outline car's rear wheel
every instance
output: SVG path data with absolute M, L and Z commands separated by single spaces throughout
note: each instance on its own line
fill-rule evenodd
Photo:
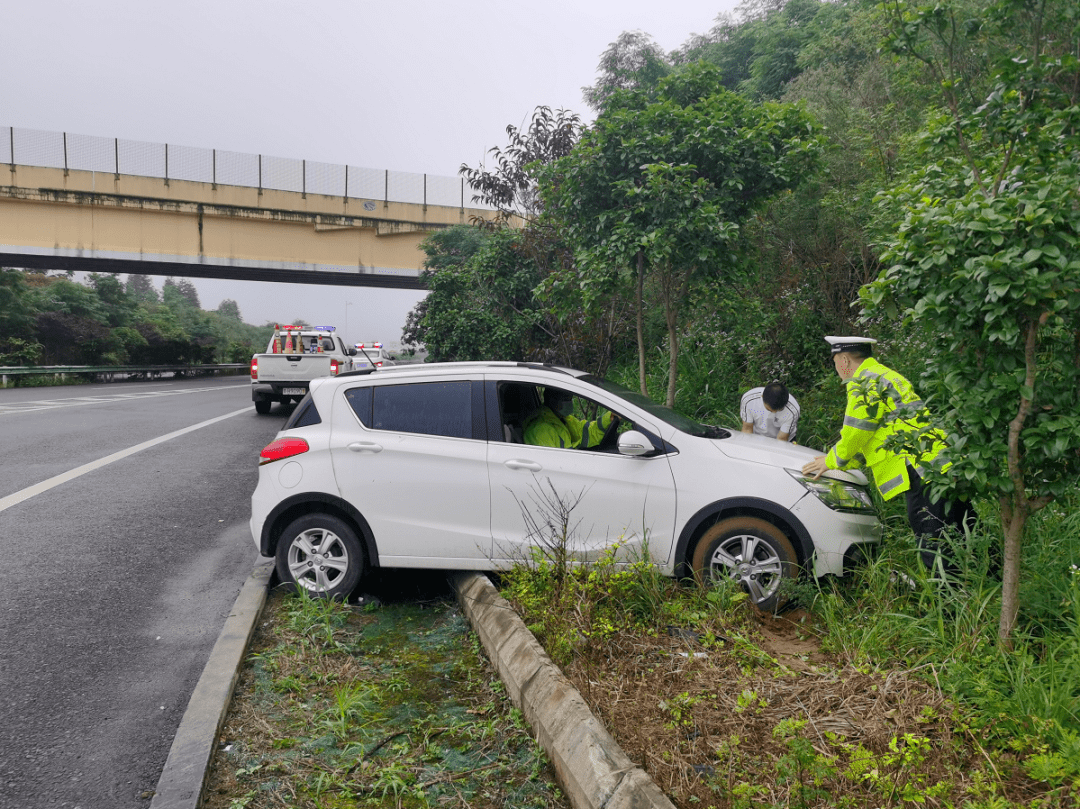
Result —
M 270 413 L 272 402 L 268 400 L 260 400 L 262 399 L 254 401 L 255 408 L 257 413 L 263 415 Z
M 741 584 L 754 604 L 763 611 L 773 611 L 782 603 L 781 582 L 785 579 L 795 579 L 798 574 L 797 556 L 790 542 L 780 529 L 768 522 L 759 518 L 739 516 L 720 520 L 708 530 L 696 544 L 692 560 L 694 575 L 704 585 L 722 578 L 730 578 Z
M 298 518 L 288 525 L 281 535 L 276 550 L 276 564 L 279 577 L 284 582 L 291 582 L 313 595 L 329 598 L 347 598 L 358 585 L 366 564 L 364 550 L 354 530 L 340 518 L 324 514 L 308 514 Z

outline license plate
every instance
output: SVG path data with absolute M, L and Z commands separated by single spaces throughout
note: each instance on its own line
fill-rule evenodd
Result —
M 306 395 L 307 391 L 306 388 L 282 388 L 282 395 L 293 396 L 301 396 Z

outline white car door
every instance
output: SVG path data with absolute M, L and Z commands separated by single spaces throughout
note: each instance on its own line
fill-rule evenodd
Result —
M 489 569 L 491 552 L 487 443 L 482 437 L 474 438 L 474 407 L 482 407 L 481 383 L 453 377 L 412 383 L 373 385 L 358 382 L 335 401 L 331 454 L 340 494 L 361 512 L 372 529 L 382 566 L 475 569 Z
M 488 450 L 491 487 L 491 528 L 494 556 L 504 564 L 529 558 L 534 548 L 552 541 L 551 535 L 560 533 L 563 512 L 566 516 L 568 549 L 580 560 L 594 560 L 615 543 L 620 545 L 619 559 L 638 560 L 646 543 L 652 560 L 663 567 L 667 563 L 674 540 L 676 517 L 676 489 L 667 456 L 632 457 L 609 451 L 577 450 L 492 441 Z M 596 401 L 659 435 L 655 427 L 643 421 L 638 411 L 619 407 L 616 400 L 601 401 L 598 396 Z

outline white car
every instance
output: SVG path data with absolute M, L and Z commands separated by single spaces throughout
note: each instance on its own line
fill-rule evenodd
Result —
M 536 547 L 552 540 L 535 530 L 560 509 L 569 511 L 567 542 L 574 559 L 593 560 L 616 544 L 621 558 L 632 560 L 645 554 L 668 576 L 731 577 L 742 583 L 760 609 L 773 609 L 781 598 L 780 583 L 803 570 L 815 576 L 844 575 L 880 537 L 880 528 L 861 472 L 832 472 L 816 482 L 801 475 L 800 467 L 818 453 L 806 448 L 695 422 L 632 391 L 581 371 L 526 363 L 492 362 L 408 365 L 317 380 L 274 441 L 262 451 L 249 528 L 262 555 L 276 557 L 280 578 L 329 597 L 347 597 L 370 567 L 495 570 L 530 559 Z M 550 387 L 572 394 L 577 414 L 592 419 L 610 411 L 620 418 L 590 450 L 525 444 L 526 425 Z
M 354 370 L 363 370 L 371 368 L 379 368 L 392 366 L 396 364 L 381 343 L 368 344 L 359 343 L 355 344 L 356 354 L 353 360 Z

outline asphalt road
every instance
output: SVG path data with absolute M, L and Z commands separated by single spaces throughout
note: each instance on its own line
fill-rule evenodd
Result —
M 0 630 L 0 808 L 5 809 L 122 809 L 147 806 L 191 693 L 234 600 L 258 556 L 247 525 L 257 473 L 257 454 L 282 425 L 286 412 L 276 405 L 271 416 L 255 415 L 246 376 L 177 381 L 0 390 Z

